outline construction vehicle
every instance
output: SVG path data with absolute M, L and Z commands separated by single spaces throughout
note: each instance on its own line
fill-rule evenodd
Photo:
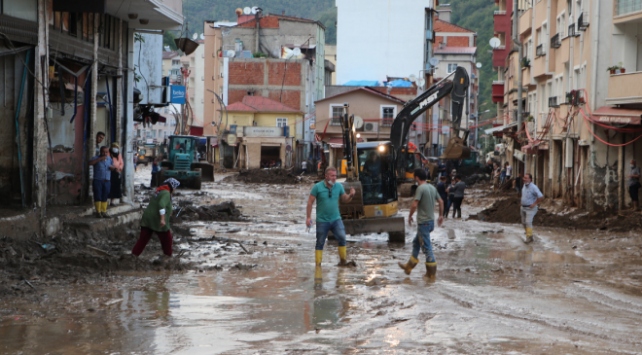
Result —
M 416 187 L 413 181 L 407 181 L 406 176 L 409 172 L 409 160 L 414 157 L 402 153 L 411 151 L 408 141 L 408 134 L 411 127 L 416 118 L 429 109 L 447 95 L 451 95 L 452 106 L 451 111 L 452 118 L 451 137 L 445 150 L 440 159 L 445 160 L 457 160 L 469 158 L 471 150 L 466 144 L 468 137 L 468 130 L 461 130 L 460 125 L 464 106 L 467 106 L 469 79 L 467 71 L 462 67 L 457 67 L 456 70 L 429 88 L 416 98 L 407 102 L 404 107 L 394 119 L 391 129 L 390 140 L 395 148 L 398 156 L 396 168 L 396 175 L 399 180 L 399 190 L 402 197 L 412 196 Z M 430 167 L 432 175 L 436 171 L 435 167 Z
M 465 69 L 459 66 L 455 71 L 420 95 L 415 99 L 408 102 L 394 120 L 391 129 L 390 141 L 378 141 L 357 143 L 356 130 L 360 122 L 355 126 L 354 116 L 348 116 L 348 104 L 344 104 L 344 110 L 341 120 L 344 148 L 344 154 L 347 164 L 345 191 L 354 188 L 356 192 L 351 202 L 340 204 L 340 210 L 347 235 L 388 232 L 390 242 L 405 242 L 405 227 L 404 218 L 398 215 L 398 183 L 404 183 L 410 160 L 414 165 L 418 152 L 408 144 L 408 135 L 411 125 L 416 118 L 444 97 L 452 93 L 452 131 L 454 135 L 450 140 L 442 159 L 462 159 L 470 156 L 470 150 L 465 144 L 469 132 L 464 131 L 464 137 L 459 137 L 459 126 L 468 90 L 469 78 Z M 447 81 L 454 76 L 453 81 Z
M 169 142 L 167 148 L 167 159 L 161 161 L 160 182 L 171 177 L 180 181 L 182 186 L 189 187 L 196 189 L 201 189 L 202 181 L 210 182 L 214 182 L 214 166 L 206 162 L 199 162 L 198 158 L 197 145 L 199 137 L 184 135 L 173 135 L 169 137 Z

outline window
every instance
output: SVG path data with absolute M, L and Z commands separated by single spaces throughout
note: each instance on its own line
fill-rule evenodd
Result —
M 566 24 L 565 13 L 561 13 L 557 18 L 556 23 L 557 34 L 558 32 L 560 39 L 564 38 L 566 33 L 565 28 L 566 28 Z
M 340 125 L 341 121 L 341 117 L 343 114 L 343 105 L 330 105 L 330 113 L 331 125 Z
M 382 120 L 382 125 L 385 126 L 391 126 L 394 119 L 396 115 L 396 106 L 388 106 L 382 105 L 380 108 L 380 113 Z
M 37 0 L 2 0 L 1 4 L 1 8 L 2 14 L 13 17 L 31 21 L 36 22 L 37 20 Z
M 276 118 L 276 126 L 279 127 L 286 127 L 288 119 L 286 118 Z
M 449 63 L 448 66 L 448 73 L 451 73 L 455 71 L 458 65 L 457 63 Z

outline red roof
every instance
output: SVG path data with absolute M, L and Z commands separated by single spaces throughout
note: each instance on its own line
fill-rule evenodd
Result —
M 470 33 L 474 33 L 476 32 L 465 28 L 439 19 L 435 19 L 434 26 L 434 30 L 436 33 L 445 32 Z
M 300 111 L 285 105 L 279 102 L 264 97 L 258 96 L 244 96 L 241 102 L 236 102 L 227 106 L 228 111 L 257 112 L 286 112 L 299 113 Z

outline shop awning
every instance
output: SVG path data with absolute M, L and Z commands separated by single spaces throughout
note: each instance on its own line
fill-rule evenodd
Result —
M 495 127 L 484 130 L 485 133 L 488 134 L 494 134 L 494 133 L 503 131 L 506 129 L 517 126 L 517 122 L 514 122 L 509 124 Z
M 641 125 L 642 119 L 642 110 L 635 109 L 631 109 L 617 108 L 609 106 L 603 106 L 594 111 L 591 117 L 597 122 L 608 124 L 616 124 L 620 125 L 625 124 L 637 125 Z

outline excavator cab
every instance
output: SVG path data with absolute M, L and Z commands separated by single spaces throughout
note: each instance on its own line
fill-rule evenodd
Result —
M 456 160 L 465 159 L 471 156 L 471 150 L 466 144 L 468 137 L 468 131 L 464 131 L 464 137 L 455 136 L 451 137 L 440 159 L 449 159 Z

